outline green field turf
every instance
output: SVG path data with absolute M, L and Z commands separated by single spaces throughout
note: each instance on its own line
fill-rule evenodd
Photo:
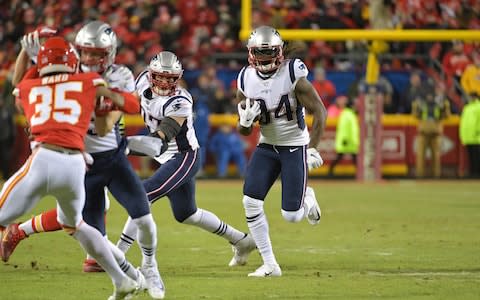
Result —
M 480 181 L 388 181 L 384 183 L 361 184 L 347 181 L 311 181 L 323 212 L 321 223 L 314 228 L 305 221 L 298 224 L 286 223 L 280 215 L 280 184 L 275 185 L 266 201 L 266 208 L 274 249 L 283 272 L 283 277 L 260 279 L 245 276 L 262 263 L 257 252 L 253 253 L 247 266 L 235 268 L 227 267 L 232 255 L 228 242 L 191 226 L 177 224 L 174 220 L 167 201 L 161 200 L 154 205 L 153 210 L 158 227 L 159 247 L 157 257 L 162 275 L 167 288 L 166 299 L 438 299 L 480 299 Z M 7 264 L 0 263 L 0 300 L 63 299 L 106 299 L 112 291 L 111 283 L 106 274 L 85 274 L 80 271 L 84 256 L 78 244 L 61 231 L 33 236 L 22 242 Z M 243 230 L 247 230 L 241 200 L 241 181 L 197 181 L 197 199 L 199 206 L 213 211 L 226 221 Z M 126 217 L 124 211 L 114 202 L 108 216 L 109 237 L 116 243 Z M 140 263 L 140 251 L 136 246 L 127 255 L 136 266 Z M 47 199 L 32 214 L 53 206 L 53 199 Z M 145 293 L 136 299 L 150 299 Z

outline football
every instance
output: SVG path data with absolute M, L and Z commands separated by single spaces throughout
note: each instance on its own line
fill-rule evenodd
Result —
M 97 102 L 95 110 L 95 115 L 101 117 L 106 115 L 111 111 L 119 109 L 114 105 L 112 100 L 108 98 L 101 97 Z

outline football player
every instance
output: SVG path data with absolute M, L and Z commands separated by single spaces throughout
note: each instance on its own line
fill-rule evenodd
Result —
M 238 90 L 237 94 L 239 119 L 239 132 L 248 136 L 256 119 L 260 124 L 260 139 L 247 167 L 243 191 L 243 201 L 248 227 L 263 259 L 263 265 L 247 276 L 257 277 L 281 276 L 282 272 L 274 255 L 269 234 L 269 227 L 263 206 L 266 195 L 275 181 L 280 175 L 282 186 L 282 215 L 288 222 L 298 222 L 305 217 L 312 224 L 316 224 L 320 221 L 321 213 L 313 189 L 307 186 L 308 169 L 322 166 L 323 161 L 318 151 L 319 142 L 325 128 L 326 110 L 318 94 L 307 79 L 308 69 L 300 59 L 284 59 L 284 43 L 277 30 L 268 26 L 261 26 L 253 31 L 247 42 L 249 66 L 242 68 L 237 79 Z M 313 125 L 310 134 L 305 123 L 305 109 L 313 114 Z
M 66 232 L 78 240 L 84 250 L 91 254 L 109 274 L 115 286 L 115 292 L 109 299 L 123 299 L 136 291 L 137 283 L 128 277 L 120 267 L 110 249 L 110 245 L 99 232 L 82 220 L 82 211 L 85 201 L 84 183 L 86 167 L 86 162 L 83 154 L 85 137 L 91 115 L 100 96 L 110 98 L 118 107 L 123 107 L 127 96 L 115 93 L 105 87 L 106 83 L 97 73 L 89 72 L 77 74 L 78 58 L 68 42 L 59 37 L 50 37 L 38 53 L 38 64 L 37 68 L 40 78 L 22 80 L 14 91 L 18 105 L 25 114 L 28 121 L 35 146 L 27 162 L 5 183 L 0 194 L 0 229 L 2 233 L 2 240 L 10 234 L 5 228 L 11 222 L 31 209 L 46 195 L 53 195 L 57 201 L 58 221 Z M 0 245 L 0 253 L 5 249 Z
M 255 249 L 255 244 L 249 235 L 238 230 L 221 220 L 211 212 L 197 207 L 195 199 L 195 175 L 200 167 L 199 146 L 193 126 L 193 99 L 189 92 L 177 84 L 183 73 L 182 65 L 174 53 L 168 51 L 164 51 L 157 54 L 151 61 L 148 68 L 140 74 L 136 80 L 136 89 L 141 98 L 141 113 L 151 135 L 161 139 L 165 152 L 156 159 L 161 165 L 151 177 L 142 181 L 149 200 L 152 204 L 157 200 L 166 196 L 169 200 L 175 219 L 181 223 L 195 226 L 224 238 L 232 244 L 235 252 L 229 266 L 244 265 L 250 252 Z M 117 245 L 122 251 L 126 252 L 135 240 L 136 224 L 129 219 L 125 225 L 123 232 Z
M 104 212 L 106 208 L 106 186 L 115 198 L 127 211 L 138 228 L 138 241 L 141 247 L 143 258 L 140 270 L 146 277 L 149 295 L 155 299 L 163 299 L 165 292 L 165 287 L 159 273 L 155 256 L 157 244 L 156 225 L 151 214 L 147 196 L 139 178 L 134 171 L 125 154 L 127 141 L 119 132 L 119 120 L 123 111 L 117 110 L 105 100 L 91 117 L 88 133 L 85 139 L 86 151 L 93 157 L 94 161 L 86 174 L 85 182 L 86 200 L 83 215 L 85 221 L 106 236 Z M 102 75 L 110 87 L 129 92 L 134 92 L 134 78 L 132 73 L 126 66 L 114 64 L 117 45 L 117 38 L 110 25 L 99 21 L 92 21 L 83 26 L 77 34 L 75 44 L 80 53 L 80 69 L 84 72 L 94 71 Z M 59 230 L 60 226 L 57 220 L 57 213 L 55 209 L 43 213 L 21 224 L 12 224 L 7 230 L 6 239 L 1 242 L 5 251 L 1 255 L 5 262 L 21 240 L 33 233 Z M 42 34 L 34 33 L 34 37 L 25 37 L 22 41 L 23 52 L 19 58 L 27 54 L 34 57 L 32 50 L 39 46 L 38 37 Z M 92 259 L 88 256 L 83 265 L 84 272 L 95 272 L 104 270 Z M 129 103 L 120 109 L 128 113 L 138 113 L 140 104 L 136 101 Z M 136 270 L 120 262 L 129 276 L 137 279 L 141 277 Z M 123 255 L 120 251 L 118 258 L 120 260 Z M 118 251 L 117 247 L 112 247 L 112 251 Z

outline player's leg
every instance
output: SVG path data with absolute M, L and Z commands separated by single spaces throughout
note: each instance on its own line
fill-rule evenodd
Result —
M 336 157 L 332 162 L 330 165 L 328 174 L 329 176 L 333 176 L 334 170 L 337 164 L 341 161 L 343 157 L 343 153 L 336 153 Z
M 157 246 L 157 236 L 156 225 L 151 214 L 149 202 L 141 181 L 134 171 L 127 159 L 123 154 L 122 156 L 117 158 L 115 165 L 112 170 L 116 174 L 112 179 L 109 185 L 109 189 L 115 198 L 127 211 L 129 216 L 137 229 L 136 236 L 141 249 L 143 258 L 141 270 L 147 280 L 148 290 L 151 297 L 155 299 L 163 299 L 165 294 L 165 287 L 159 273 L 156 258 L 155 258 Z
M 282 147 L 280 153 L 282 164 L 282 171 L 281 175 L 282 187 L 282 215 L 284 219 L 290 222 L 299 222 L 305 217 L 310 224 L 314 225 L 320 223 L 321 211 L 312 188 L 307 186 L 308 174 L 308 168 L 306 156 L 306 146 L 299 146 L 297 151 L 290 152 L 293 147 Z
M 168 162 L 157 171 L 152 178 L 144 181 L 145 186 L 149 197 L 156 195 L 168 195 L 174 216 L 178 222 L 196 226 L 223 237 L 234 244 L 246 237 L 246 234 L 225 223 L 211 212 L 196 207 L 195 198 L 195 175 L 200 167 L 200 161 L 197 150 L 184 153 L 179 154 L 175 159 Z
M 249 274 L 249 276 L 259 277 L 272 276 L 280 276 L 281 272 L 274 254 L 269 234 L 269 225 L 264 210 L 264 200 L 268 192 L 280 173 L 281 170 L 279 152 L 273 146 L 260 144 L 254 152 L 247 168 L 243 190 L 243 203 L 248 227 L 258 249 L 262 257 L 264 264 L 254 272 Z
M 5 183 L 0 193 L 0 227 L 2 234 L 0 245 L 0 254 L 3 261 L 7 261 L 20 241 L 25 237 L 24 232 L 18 229 L 18 224 L 9 224 L 13 221 L 34 207 L 45 193 L 46 179 L 43 173 L 42 164 L 42 158 L 43 154 L 35 150 L 25 164 L 13 175 Z
M 101 157 L 98 161 L 95 161 L 91 169 L 86 173 L 85 180 L 85 195 L 86 193 L 85 204 L 82 213 L 83 219 L 86 223 L 98 230 L 103 236 L 106 236 L 105 219 L 105 213 L 106 197 L 108 197 L 105 191 L 105 187 L 110 180 L 114 173 L 110 171 L 106 164 L 102 163 Z M 82 268 L 84 272 L 102 272 L 104 271 L 98 263 L 88 254 L 83 263 Z
M 140 268 L 135 268 L 126 258 L 125 254 L 114 244 L 105 236 L 105 239 L 109 245 L 113 255 L 122 270 L 127 276 L 136 281 L 138 286 L 139 290 L 143 291 L 148 289 L 148 285 L 146 280 L 144 276 L 140 270 Z
M 9 250 L 5 252 L 3 257 L 4 261 L 8 261 L 9 257 L 20 242 L 31 235 L 35 233 L 47 232 L 60 230 L 62 228 L 57 219 L 57 213 L 56 208 L 49 211 L 43 213 L 39 215 L 33 217 L 29 220 L 19 224 L 19 223 L 10 224 L 8 227 L 8 234 L 5 235 L 3 240 L 4 248 Z
M 27 236 L 38 233 L 56 231 L 63 229 L 57 220 L 57 212 L 55 207 L 53 209 L 43 212 L 20 224 L 19 227 Z
M 416 155 L 416 176 L 419 178 L 423 178 L 425 175 L 425 152 L 426 148 L 425 141 L 425 135 L 422 133 L 418 133 L 416 137 L 416 150 L 417 148 Z
M 50 193 L 57 198 L 57 203 L 58 219 L 66 231 L 78 241 L 86 252 L 93 256 L 96 260 L 110 276 L 114 284 L 115 288 L 114 296 L 118 298 L 135 292 L 137 288 L 137 283 L 128 277 L 122 270 L 118 264 L 106 240 L 98 230 L 82 221 L 82 207 L 84 206 L 85 198 L 84 179 L 85 163 L 82 155 L 71 155 L 67 156 L 59 153 L 52 155 L 51 161 L 55 161 L 62 165 L 68 164 L 74 171 L 68 171 L 54 170 L 50 169 L 51 177 L 49 184 Z M 59 174 L 52 174 L 55 172 Z
M 138 239 L 139 244 L 142 249 L 143 257 L 143 263 L 148 264 L 155 263 L 155 253 L 157 245 L 156 225 L 150 211 L 150 205 L 144 189 L 142 182 L 136 174 L 125 156 L 122 156 L 116 164 L 112 171 L 117 175 L 113 177 L 109 185 L 109 189 L 115 198 L 125 209 L 135 225 L 135 229 L 129 234 L 133 237 L 127 236 L 128 240 Z
M 169 170 L 166 170 L 164 179 L 170 178 L 174 182 L 176 182 L 175 186 L 165 189 L 168 196 L 175 219 L 179 222 L 185 224 L 193 225 L 222 237 L 234 244 L 245 238 L 246 234 L 236 229 L 218 218 L 214 213 L 197 207 L 195 199 L 195 175 L 200 168 L 198 156 L 194 156 L 189 159 L 190 154 L 194 154 L 198 151 L 194 151 L 185 156 L 185 161 L 189 163 L 175 166 Z
M 200 166 L 199 155 L 199 150 L 176 154 L 175 159 L 169 161 L 158 169 L 153 176 L 148 179 L 143 181 L 149 200 L 153 202 L 162 197 L 168 194 L 173 212 L 177 221 L 187 224 L 194 225 L 208 231 L 222 236 L 232 243 L 236 244 L 243 239 L 246 240 L 240 244 L 252 245 L 254 243 L 247 243 L 251 239 L 244 233 L 239 231 L 220 220 L 217 216 L 210 212 L 201 209 L 197 209 L 195 201 L 195 188 L 194 177 Z M 132 229 L 126 227 L 132 225 L 130 222 L 124 229 L 119 246 L 121 248 L 129 242 L 133 242 Z
M 441 143 L 442 135 L 438 134 L 430 136 L 430 147 L 432 155 L 432 161 L 433 177 L 436 178 L 440 178 L 441 176 Z
M 256 247 L 254 242 L 251 236 L 226 223 L 213 213 L 205 209 L 197 208 L 195 201 L 195 178 L 191 178 L 188 182 L 168 194 L 173 213 L 176 220 L 181 223 L 196 226 L 206 231 L 217 235 L 227 240 L 236 250 L 238 261 L 230 262 L 230 266 L 241 265 L 246 264 L 248 256 Z

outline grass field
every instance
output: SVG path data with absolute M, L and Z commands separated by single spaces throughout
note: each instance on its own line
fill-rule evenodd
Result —
M 157 257 L 167 289 L 166 299 L 438 299 L 480 299 L 480 181 L 388 181 L 384 183 L 361 184 L 347 181 L 311 181 L 322 208 L 322 223 L 314 228 L 305 221 L 299 224 L 286 223 L 280 215 L 280 185 L 276 184 L 270 193 L 265 205 L 270 225 L 272 241 L 277 258 L 282 268 L 283 276 L 279 278 L 254 279 L 245 276 L 262 263 L 258 253 L 253 253 L 246 267 L 233 268 L 227 266 L 232 255 L 230 246 L 225 240 L 186 225 L 177 224 L 173 218 L 167 201 L 159 201 L 152 207 L 158 227 L 159 247 Z M 22 242 L 7 264 L 0 263 L 0 300 L 63 299 L 106 299 L 112 291 L 111 283 L 106 274 L 85 274 L 80 271 L 84 255 L 76 242 L 61 231 L 33 236 Z M 197 186 L 197 199 L 199 206 L 213 211 L 226 221 L 243 230 L 247 230 L 241 200 L 241 181 L 198 181 Z M 116 242 L 126 217 L 119 205 L 114 202 L 108 216 L 109 237 Z M 140 263 L 140 251 L 133 247 L 127 255 L 136 266 Z M 53 206 L 53 199 L 46 199 L 32 214 Z M 136 299 L 150 299 L 145 293 Z

